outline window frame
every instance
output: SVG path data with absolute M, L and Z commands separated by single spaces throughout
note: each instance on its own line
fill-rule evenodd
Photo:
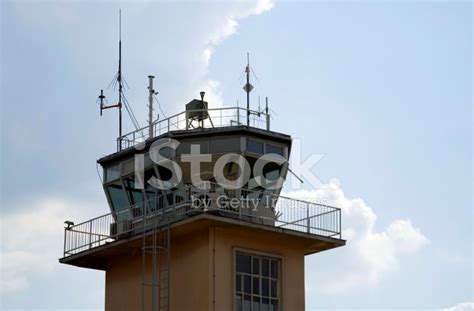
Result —
M 278 306 L 277 311 L 283 310 L 283 283 L 284 275 L 283 271 L 284 263 L 284 257 L 278 254 L 237 247 L 234 247 L 232 253 L 232 294 L 231 293 L 232 301 L 232 310 L 237 311 L 237 307 L 235 302 L 236 292 L 236 277 L 237 279 L 236 263 L 237 253 L 243 253 L 251 256 L 260 257 L 260 262 L 264 258 L 276 260 L 279 262 L 278 274 L 276 279 L 277 281 L 277 291 L 279 295 L 276 298 L 278 302 Z M 253 300 L 253 296 L 258 296 L 263 300 L 262 288 L 260 284 L 260 295 L 254 295 L 250 294 L 251 298 L 251 303 Z M 259 278 L 261 281 L 262 277 L 261 263 L 260 268 Z M 253 279 L 252 277 L 250 286 L 253 287 Z M 273 298 L 268 297 L 269 301 Z M 251 265 L 253 264 L 251 260 Z
M 243 145 L 243 152 L 250 155 L 260 157 L 260 156 L 269 154 L 271 154 L 267 152 L 267 145 L 272 145 L 273 147 L 282 148 L 282 152 L 281 156 L 287 160 L 289 160 L 289 153 L 290 145 L 272 140 L 259 138 L 258 137 L 246 136 Z M 261 143 L 263 144 L 263 154 L 256 153 L 251 151 L 247 148 L 248 146 L 248 141 L 250 140 L 254 142 Z

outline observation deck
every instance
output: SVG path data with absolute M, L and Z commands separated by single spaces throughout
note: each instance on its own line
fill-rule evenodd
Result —
M 67 262 L 69 257 L 127 239 L 142 235 L 156 226 L 161 226 L 180 222 L 184 220 L 204 215 L 210 216 L 215 220 L 229 220 L 239 225 L 252 225 L 267 229 L 275 229 L 288 234 L 300 233 L 322 241 L 327 244 L 322 250 L 344 245 L 341 234 L 341 210 L 335 207 L 294 199 L 279 195 L 269 195 L 262 192 L 245 189 L 240 189 L 238 196 L 236 191 L 229 190 L 220 193 L 219 188 L 202 189 L 191 186 L 187 186 L 184 190 L 156 197 L 138 204 L 91 219 L 78 224 L 69 225 L 64 231 L 64 248 L 62 261 Z M 257 212 L 257 209 L 269 209 L 270 213 Z

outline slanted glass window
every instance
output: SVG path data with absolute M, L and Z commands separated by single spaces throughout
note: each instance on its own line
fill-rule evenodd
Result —
M 147 152 L 146 154 L 145 152 L 144 159 L 144 167 L 147 168 L 154 165 L 154 162 L 151 160 L 149 152 Z
M 247 142 L 247 151 L 250 152 L 258 154 L 263 154 L 263 143 L 255 141 L 248 139 Z
M 106 168 L 106 180 L 105 180 L 106 182 L 118 179 L 120 176 L 120 165 L 119 164 Z
M 126 178 L 124 182 L 125 189 L 129 196 L 132 202 L 130 203 L 133 205 L 138 204 L 143 202 L 144 198 L 142 189 L 136 189 L 135 186 L 135 180 L 133 175 L 132 177 Z
M 145 192 L 146 196 L 146 200 L 149 200 L 157 196 L 159 193 L 158 189 L 155 187 L 149 182 L 152 178 L 153 177 L 155 177 L 155 170 L 153 168 L 145 170 L 144 179 Z
M 163 157 L 169 159 L 173 158 L 175 151 L 173 148 L 167 147 L 162 147 L 161 149 L 160 147 L 159 154 Z
M 135 163 L 134 159 L 132 159 L 122 162 L 122 170 L 121 174 L 122 176 L 133 173 L 135 168 Z
M 107 188 L 112 205 L 114 210 L 119 210 L 127 208 L 129 204 L 126 193 L 122 187 L 121 183 L 122 182 L 118 181 L 107 186 Z
M 186 143 L 181 142 L 177 149 L 177 154 L 179 155 L 186 154 L 190 154 L 190 143 L 184 142 Z
M 281 259 L 245 253 L 238 251 L 235 255 L 235 284 L 234 305 L 235 311 L 267 310 L 277 311 L 281 310 L 280 303 L 281 296 L 280 289 L 280 275 Z
M 272 145 L 270 144 L 266 144 L 266 152 L 267 154 L 271 153 L 276 154 L 283 156 L 283 147 L 279 146 Z
M 281 166 L 273 162 L 269 162 L 271 163 L 266 164 L 263 169 L 263 173 L 265 178 L 270 181 L 274 181 L 278 179 L 280 177 L 281 171 Z

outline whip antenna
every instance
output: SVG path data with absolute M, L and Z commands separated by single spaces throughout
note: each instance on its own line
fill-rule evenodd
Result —
M 247 65 L 245 69 L 246 77 L 246 83 L 243 88 L 244 90 L 247 94 L 247 126 L 251 125 L 250 124 L 250 92 L 252 91 L 253 87 L 250 83 L 250 70 L 249 57 L 249 53 L 247 53 Z

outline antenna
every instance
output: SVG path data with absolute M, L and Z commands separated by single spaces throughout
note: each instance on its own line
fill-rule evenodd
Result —
M 116 81 L 119 86 L 119 99 L 117 104 L 113 105 L 105 105 L 104 102 L 105 97 L 102 89 L 99 96 L 100 104 L 100 114 L 102 117 L 103 110 L 114 108 L 119 108 L 119 140 L 121 140 L 122 134 L 122 107 L 123 87 L 122 83 L 121 62 L 121 10 L 119 10 L 119 55 L 118 72 L 116 75 Z M 121 141 L 118 141 L 118 147 L 121 151 Z
M 258 99 L 258 105 L 257 114 L 259 118 L 262 111 L 261 110 L 260 96 L 259 94 Z
M 103 93 L 103 89 L 101 89 L 100 92 L 100 94 L 98 98 L 99 98 L 100 102 L 100 116 L 102 116 L 102 111 L 104 108 L 104 99 L 106 98 L 104 94 Z
M 266 126 L 267 130 L 270 130 L 270 119 L 268 103 L 268 97 L 266 97 L 265 100 L 265 108 L 266 122 Z
M 246 77 L 246 83 L 243 88 L 244 90 L 247 94 L 247 126 L 251 125 L 250 124 L 250 92 L 252 91 L 253 87 L 250 83 L 250 70 L 249 57 L 249 53 L 247 53 L 247 65 L 245 69 Z
M 119 9 L 119 61 L 118 68 L 117 81 L 119 85 L 119 99 L 118 103 L 119 113 L 119 140 L 122 140 L 121 139 L 122 135 L 122 101 L 123 87 L 122 83 L 121 62 L 121 9 Z M 121 141 L 119 143 L 120 148 L 121 150 Z
M 148 123 L 149 127 L 149 137 L 147 138 L 152 138 L 153 136 L 153 105 L 154 95 L 158 94 L 153 88 L 153 79 L 156 78 L 152 75 L 150 75 L 148 76 L 149 80 L 149 84 L 148 88 L 149 92 L 149 105 L 148 103 L 149 113 Z
M 268 114 L 268 109 L 269 111 L 268 104 L 268 97 L 266 97 L 265 100 L 265 113 Z

